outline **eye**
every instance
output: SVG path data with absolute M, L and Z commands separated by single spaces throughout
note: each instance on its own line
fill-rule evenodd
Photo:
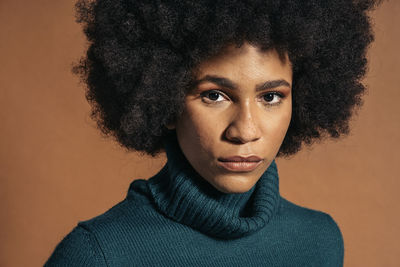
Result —
M 269 92 L 263 95 L 263 100 L 267 102 L 266 106 L 267 105 L 277 105 L 281 103 L 281 99 L 283 98 L 282 94 L 281 94 L 277 92 Z
M 225 100 L 225 98 L 222 93 L 216 90 L 210 90 L 202 93 L 201 94 L 202 99 L 207 103 L 217 102 L 221 102 L 221 101 Z

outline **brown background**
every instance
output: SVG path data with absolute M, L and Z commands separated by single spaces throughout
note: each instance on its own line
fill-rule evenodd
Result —
M 100 214 L 124 198 L 130 182 L 137 178 L 147 178 L 156 173 L 165 162 L 165 157 L 141 159 L 136 153 L 126 153 L 113 141 L 102 138 L 89 116 L 89 106 L 84 97 L 83 87 L 78 83 L 78 79 L 70 73 L 71 63 L 77 60 L 84 50 L 85 43 L 80 26 L 74 22 L 73 1 L 35 0 L 0 0 L 0 171 L 1 178 L 0 189 L 0 266 L 41 266 L 57 244 L 78 222 Z M 399 180 L 398 169 L 399 165 L 400 95 L 400 61 L 398 48 L 400 43 L 400 1 L 393 0 L 385 2 L 374 14 L 376 39 L 370 51 L 370 71 L 365 82 L 369 87 L 364 106 L 352 122 L 352 135 L 337 142 L 328 141 L 303 151 L 289 160 L 278 159 L 281 195 L 298 204 L 327 212 L 337 221 L 343 233 L 345 245 L 345 266 L 400 266 Z

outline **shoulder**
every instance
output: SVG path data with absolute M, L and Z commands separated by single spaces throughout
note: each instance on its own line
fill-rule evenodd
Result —
M 76 226 L 71 232 L 64 237 L 62 241 L 58 244 L 49 258 L 44 265 L 45 267 L 58 266 L 78 266 L 76 267 L 85 266 L 107 266 L 104 260 L 103 253 L 94 235 L 88 230 L 81 226 Z
M 301 206 L 294 203 L 282 197 L 281 198 L 279 215 L 286 219 L 281 221 L 290 224 L 290 225 L 300 227 L 297 229 L 306 229 L 310 230 L 309 233 L 313 233 L 315 236 L 315 238 L 322 238 L 328 242 L 333 244 L 343 246 L 343 237 L 340 229 L 338 225 L 331 215 L 322 211 L 317 210 Z
M 134 181 L 131 185 L 126 198 L 115 205 L 102 214 L 85 221 L 80 221 L 78 225 L 90 231 L 95 235 L 101 246 L 105 246 L 109 247 L 113 242 L 118 242 L 122 239 L 126 239 L 131 234 L 130 239 L 134 240 L 136 234 L 146 227 L 151 227 L 152 223 L 156 223 L 160 214 L 155 209 L 153 204 L 149 198 L 145 189 L 146 185 L 145 180 L 139 179 Z
M 289 201 L 282 197 L 281 198 L 279 213 L 280 222 L 285 229 L 289 229 L 292 239 L 303 243 L 311 248 L 311 253 L 319 254 L 318 255 L 325 264 L 328 262 L 334 262 L 334 264 L 328 266 L 343 266 L 344 250 L 344 245 L 343 236 L 337 223 L 332 216 L 327 213 L 321 211 L 300 206 Z
M 104 250 L 107 249 L 100 238 L 105 233 L 109 233 L 110 238 L 113 234 L 113 230 L 118 231 L 120 223 L 120 218 L 126 216 L 126 201 L 124 200 L 114 206 L 105 212 L 88 220 L 83 221 L 79 221 L 77 225 L 66 235 L 56 247 L 44 266 L 107 266 L 105 258 Z
M 108 259 L 110 253 L 116 253 L 115 248 L 121 247 L 121 240 L 126 240 L 128 235 L 132 235 L 128 240 L 133 242 L 138 239 L 136 233 L 140 232 L 141 226 L 146 225 L 148 226 L 148 222 L 155 221 L 151 219 L 157 216 L 156 212 L 151 206 L 151 202 L 140 191 L 136 190 L 135 192 L 130 192 L 127 197 L 103 213 L 87 220 L 79 221 L 75 227 L 66 235 L 56 247 L 44 266 L 107 266 L 106 259 Z M 144 184 L 141 180 L 137 184 Z
M 127 228 L 134 230 L 139 225 L 146 222 L 146 225 L 153 218 L 159 215 L 155 209 L 152 202 L 148 196 L 145 188 L 146 186 L 146 180 L 140 179 L 136 179 L 131 185 L 126 198 L 107 210 L 107 211 L 93 218 L 79 222 L 78 225 L 90 230 L 93 233 L 97 235 L 99 239 L 103 237 L 108 233 L 111 234 L 115 234 Z

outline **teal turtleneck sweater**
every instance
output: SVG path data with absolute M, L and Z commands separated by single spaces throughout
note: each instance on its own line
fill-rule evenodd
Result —
M 228 266 L 333 266 L 343 266 L 344 247 L 342 235 L 337 225 L 330 215 L 319 211 L 305 208 L 294 204 L 280 196 L 278 174 L 274 160 L 253 188 L 244 193 L 228 194 L 220 192 L 198 175 L 185 158 L 175 138 L 171 138 L 166 141 L 167 163 L 159 172 L 148 180 L 138 179 L 131 183 L 126 198 L 103 214 L 89 220 L 80 222 L 57 246 L 44 266 Z

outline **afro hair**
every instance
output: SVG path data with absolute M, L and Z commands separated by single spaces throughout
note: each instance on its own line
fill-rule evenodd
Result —
M 152 1 L 134 0 L 78 0 L 76 4 L 77 21 L 83 25 L 88 42 L 87 53 L 73 69 L 86 84 L 86 97 L 92 107 L 91 116 L 105 135 L 114 137 L 122 147 L 154 156 L 164 150 L 163 141 L 169 132 L 165 125 L 171 122 L 182 112 L 185 94 L 193 82 L 192 70 L 202 61 L 217 54 L 228 43 L 242 44 L 246 41 L 263 49 L 274 49 L 287 52 L 293 67 L 293 106 L 291 122 L 277 156 L 289 156 L 299 151 L 303 143 L 308 145 L 325 136 L 336 138 L 349 132 L 349 120 L 355 107 L 361 106 L 365 87 L 361 82 L 367 67 L 366 51 L 373 38 L 369 13 L 379 2 L 371 0 L 306 0 L 156 0 Z

